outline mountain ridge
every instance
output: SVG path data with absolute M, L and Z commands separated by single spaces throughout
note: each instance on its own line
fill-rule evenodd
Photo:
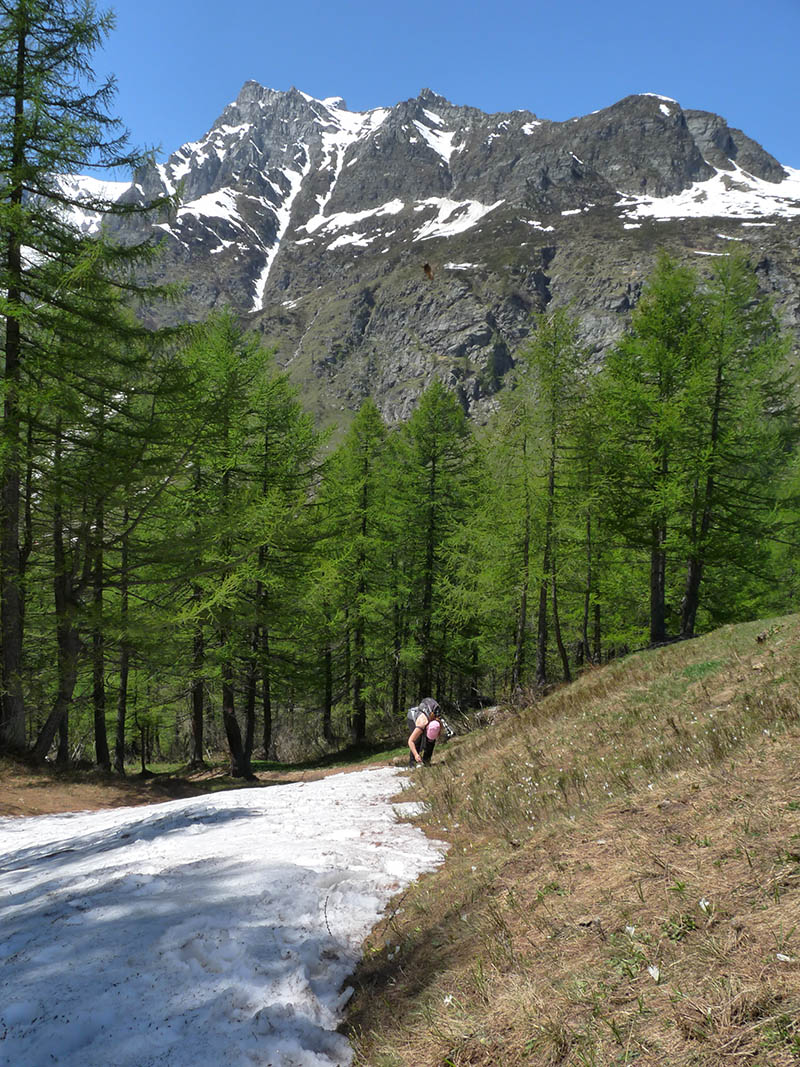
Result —
M 688 109 L 660 94 L 632 95 L 594 113 L 556 122 L 523 110 L 493 114 L 450 102 L 430 89 L 391 107 L 353 113 L 339 96 L 318 100 L 295 88 L 282 92 L 248 81 L 203 137 L 136 173 L 120 199 L 140 203 L 180 190 L 182 203 L 171 215 L 149 223 L 118 220 L 112 229 L 126 241 L 157 235 L 165 247 L 153 274 L 157 280 L 186 281 L 185 297 L 171 316 L 198 320 L 215 307 L 231 305 L 277 352 L 322 418 L 355 408 L 371 394 L 389 419 L 405 418 L 419 392 L 436 376 L 446 382 L 474 415 L 490 408 L 515 351 L 530 330 L 530 313 L 549 305 L 571 304 L 581 321 L 585 340 L 599 357 L 617 339 L 660 247 L 682 259 L 725 254 L 734 240 L 747 247 L 790 328 L 800 322 L 800 273 L 793 250 L 800 217 L 800 172 L 784 167 L 755 141 L 715 113 Z

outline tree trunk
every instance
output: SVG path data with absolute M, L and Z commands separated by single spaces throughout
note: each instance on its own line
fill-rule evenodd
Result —
M 39 735 L 32 751 L 33 757 L 38 760 L 46 759 L 62 721 L 66 719 L 77 678 L 77 669 L 80 650 L 80 641 L 79 634 L 72 622 L 72 605 L 67 604 L 66 582 L 59 580 L 62 590 L 56 599 L 62 603 L 57 609 L 58 692 L 53 707 Z
M 666 555 L 663 547 L 666 531 L 659 523 L 653 523 L 651 530 L 650 601 L 650 644 L 656 644 L 666 641 L 666 616 L 665 595 L 666 573 Z
M 124 776 L 125 772 L 125 742 L 127 711 L 128 684 L 130 653 L 128 631 L 129 585 L 128 564 L 128 529 L 129 513 L 126 505 L 123 514 L 123 531 L 121 547 L 120 592 L 121 637 L 119 671 L 119 687 L 117 699 L 117 709 L 114 768 L 117 773 Z
M 549 465 L 547 504 L 545 527 L 545 539 L 540 586 L 538 626 L 537 631 L 537 652 L 536 679 L 537 685 L 545 685 L 547 681 L 547 614 L 548 584 L 550 580 L 554 515 L 555 473 L 555 441 L 551 437 L 551 449 Z
M 699 603 L 701 583 L 704 569 L 706 544 L 711 525 L 715 491 L 715 481 L 712 464 L 706 479 L 699 533 L 696 539 L 688 562 L 685 593 L 682 604 L 681 633 L 683 637 L 693 637 Z M 714 460 L 719 438 L 719 426 L 723 381 L 723 370 L 721 361 L 717 366 L 710 438 L 711 452 L 710 461 Z
M 205 679 L 204 675 L 205 657 L 205 642 L 202 624 L 196 623 L 192 641 L 191 720 L 192 748 L 190 763 L 192 770 L 206 767 L 204 756 Z
M 392 616 L 393 624 L 391 677 L 392 685 L 392 718 L 395 722 L 400 718 L 402 706 L 401 693 L 401 667 L 402 635 L 402 616 L 396 579 L 397 557 L 393 554 L 391 560 L 391 568 L 393 588 L 392 593 Z
M 512 694 L 518 690 L 522 681 L 525 657 L 525 644 L 527 625 L 527 609 L 529 586 L 531 523 L 529 490 L 527 476 L 527 439 L 524 435 L 522 443 L 524 490 L 524 520 L 521 569 L 522 585 L 517 616 L 514 657 L 512 666 L 511 683 Z
M 354 631 L 354 664 L 355 668 L 353 676 L 353 713 L 351 721 L 351 742 L 356 743 L 362 742 L 365 738 L 366 730 L 366 702 L 364 698 L 364 675 L 363 671 L 364 653 L 364 633 L 361 620 L 357 619 Z
M 5 320 L 5 346 L 3 421 L 4 451 L 0 492 L 0 641 L 2 645 L 2 704 L 0 708 L 0 743 L 11 749 L 23 750 L 26 739 L 25 709 L 21 675 L 23 644 L 23 611 L 19 533 L 20 479 L 19 465 L 20 405 L 19 391 L 21 379 L 22 341 L 19 320 L 11 313 Z M 24 146 L 24 93 L 27 53 L 27 36 L 23 28 L 17 38 L 12 151 L 8 166 L 9 187 L 6 196 L 13 212 L 21 208 L 23 196 Z M 6 305 L 12 310 L 22 306 L 22 248 L 19 233 L 11 227 L 5 248 L 7 277 Z
M 324 688 L 323 703 L 322 726 L 323 737 L 327 744 L 333 743 L 332 720 L 333 690 L 333 662 L 332 651 L 329 641 L 325 647 L 323 656 L 324 668 Z
M 69 739 L 69 708 L 68 705 L 60 719 L 58 726 L 58 742 L 56 754 L 56 764 L 62 768 L 68 766 L 70 762 Z
M 238 721 L 235 714 L 234 691 L 234 674 L 232 662 L 226 654 L 222 664 L 222 704 L 223 722 L 231 756 L 231 777 L 253 780 L 255 777 L 251 769 L 245 750 Z
M 368 530 L 368 461 L 365 457 L 362 473 L 362 485 L 360 505 L 360 543 L 357 564 L 356 613 L 354 633 L 353 717 L 351 731 L 351 741 L 356 744 L 364 741 L 366 734 L 366 703 L 364 695 L 366 680 L 364 605 L 366 595 L 366 558 L 364 546 Z
M 46 759 L 56 734 L 67 714 L 72 698 L 77 677 L 78 658 L 80 651 L 80 637 L 74 621 L 77 609 L 77 601 L 72 564 L 67 561 L 64 539 L 61 480 L 61 425 L 57 420 L 54 445 L 53 561 L 54 565 L 53 582 L 56 624 L 58 691 L 52 710 L 41 730 L 32 751 L 34 758 L 42 761 Z M 65 747 L 63 734 L 59 752 L 60 757 Z
M 272 745 L 272 730 L 273 724 L 271 684 L 270 647 L 269 631 L 265 623 L 262 627 L 261 636 L 261 668 L 262 690 L 262 736 L 265 759 L 269 759 L 269 755 Z
M 584 662 L 591 662 L 591 652 L 589 640 L 589 621 L 593 580 L 592 533 L 591 512 L 587 509 L 586 518 L 586 582 L 585 586 L 581 632 L 582 655 Z
M 248 658 L 245 679 L 245 732 L 244 747 L 246 759 L 249 766 L 253 754 L 255 731 L 255 712 L 257 681 L 257 656 L 259 645 L 259 639 L 258 626 L 253 628 L 251 639 L 251 654 Z
M 105 646 L 103 624 L 104 564 L 103 546 L 104 530 L 103 503 L 99 501 L 96 508 L 93 583 L 94 624 L 92 638 L 93 694 L 94 729 L 96 765 L 109 772 L 111 764 L 107 735 L 106 716 L 105 663 Z
M 349 698 L 351 683 L 351 642 L 349 612 L 349 608 L 346 607 L 344 614 L 345 627 L 344 636 L 344 681 L 343 688 L 345 695 L 345 699 Z M 348 710 L 347 723 L 348 731 L 352 729 L 352 714 Z
M 428 521 L 426 533 L 425 558 L 423 581 L 421 640 L 422 660 L 418 687 L 421 694 L 429 695 L 431 691 L 433 672 L 432 626 L 434 567 L 435 562 L 436 530 L 435 513 L 437 468 L 436 457 L 432 456 L 428 493 Z
M 557 646 L 562 664 L 563 677 L 564 681 L 568 682 L 572 681 L 568 657 L 564 644 L 561 631 L 558 602 L 556 568 L 555 563 L 555 552 L 552 552 L 552 607 L 554 630 Z

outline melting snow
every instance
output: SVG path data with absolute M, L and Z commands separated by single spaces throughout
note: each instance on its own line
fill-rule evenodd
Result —
M 526 135 L 530 135 L 533 134 L 535 128 L 543 124 L 541 121 L 536 120 L 524 124 L 521 128 L 522 132 Z
M 660 198 L 623 195 L 617 206 L 625 209 L 623 218 L 653 218 L 662 220 L 693 217 L 724 217 L 744 219 L 775 216 L 792 217 L 800 215 L 800 170 L 783 168 L 787 176 L 781 183 L 773 183 L 758 179 L 732 163 L 732 171 L 717 171 L 711 179 L 693 184 L 689 189 L 674 195 Z
M 0 967 L 0 1032 L 3 1064 L 57 1063 L 70 1067 L 195 1067 L 199 1064 L 247 1064 L 277 1067 L 344 1067 L 352 1062 L 352 1050 L 336 1028 L 351 990 L 342 987 L 360 955 L 360 945 L 393 893 L 442 861 L 442 847 L 396 816 L 414 805 L 391 805 L 401 781 L 393 769 L 385 768 L 285 786 L 241 790 L 131 809 L 0 820 L 0 909 L 5 951 Z
M 437 213 L 435 218 L 428 221 L 415 233 L 414 241 L 420 241 L 440 237 L 447 237 L 466 231 L 475 225 L 486 215 L 504 203 L 502 199 L 489 206 L 470 200 L 458 202 L 445 198 L 433 197 L 420 202 L 414 211 L 423 210 L 429 206 L 435 207 Z
M 57 180 L 58 185 L 65 195 L 76 200 L 98 199 L 113 202 L 117 201 L 131 186 L 131 182 L 115 182 L 82 175 L 61 175 Z M 74 206 L 65 209 L 65 214 L 68 221 L 82 233 L 89 234 L 98 231 L 103 221 L 103 213 Z
M 358 247 L 366 247 L 371 243 L 376 240 L 378 235 L 368 237 L 362 233 L 354 233 L 356 234 L 342 235 L 337 238 L 327 246 L 327 250 L 331 251 L 343 246 L 350 245 Z
M 304 153 L 305 159 L 299 170 L 284 168 L 283 173 L 290 185 L 290 189 L 282 204 L 275 209 L 278 224 L 275 238 L 271 248 L 267 251 L 264 266 L 255 284 L 254 302 L 251 310 L 256 311 L 263 309 L 264 303 L 264 292 L 269 274 L 273 263 L 289 225 L 293 203 L 300 190 L 304 178 L 310 170 L 310 156 L 306 146 L 302 146 Z
M 314 219 L 323 219 L 326 207 L 332 196 L 343 168 L 346 152 L 351 145 L 376 131 L 382 124 L 389 113 L 389 109 L 375 109 L 362 113 L 349 112 L 343 106 L 342 98 L 333 98 L 320 102 L 307 98 L 313 102 L 323 104 L 327 114 L 323 117 L 318 116 L 317 122 L 325 127 L 322 137 L 322 145 L 324 156 L 321 169 L 333 167 L 334 173 L 326 193 L 318 198 L 318 212 Z M 348 165 L 356 162 L 354 157 Z
M 313 233 L 321 229 L 328 231 L 349 227 L 371 217 L 397 214 L 403 210 L 404 205 L 402 201 L 397 198 L 378 207 L 360 212 L 340 212 L 325 216 L 318 214 L 310 219 L 304 226 L 299 227 L 309 233 Z
M 415 120 L 414 124 L 430 147 L 448 164 L 454 150 L 453 141 L 457 132 L 436 131 Z
M 236 201 L 236 195 L 233 190 L 226 188 L 205 195 L 180 206 L 177 213 L 178 218 L 187 215 L 218 218 L 241 226 L 241 220 L 237 210 Z

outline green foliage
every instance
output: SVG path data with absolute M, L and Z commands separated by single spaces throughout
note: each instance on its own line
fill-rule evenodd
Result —
M 473 428 L 453 394 L 438 381 L 426 388 L 406 425 L 388 428 L 373 401 L 365 402 L 338 448 L 322 462 L 320 436 L 270 354 L 226 311 L 193 329 L 153 335 L 135 318 L 135 300 L 144 295 L 134 270 L 152 249 L 118 247 L 102 232 L 89 238 L 69 219 L 76 202 L 54 176 L 93 164 L 136 164 L 108 110 L 114 81 L 95 85 L 89 59 L 114 22 L 88 4 L 18 0 L 0 13 L 0 313 L 3 317 L 0 588 L 3 665 L 0 740 L 75 756 L 93 743 L 97 763 L 110 764 L 106 732 L 115 731 L 114 762 L 121 772 L 127 758 L 189 757 L 196 764 L 227 741 L 235 775 L 248 775 L 253 755 L 305 755 L 396 731 L 407 707 L 429 693 L 453 709 L 536 685 L 640 646 L 769 610 L 785 611 L 797 593 L 798 474 L 796 384 L 787 372 L 787 341 L 748 264 L 734 256 L 721 258 L 709 279 L 662 256 L 621 342 L 598 370 L 580 344 L 580 322 L 561 309 L 538 316 L 487 426 Z M 106 215 L 135 210 L 97 198 L 81 205 Z M 682 684 L 700 683 L 716 664 L 697 664 Z

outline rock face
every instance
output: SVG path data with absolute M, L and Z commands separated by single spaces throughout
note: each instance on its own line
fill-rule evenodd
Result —
M 201 141 L 184 145 L 163 164 L 146 168 L 120 196 L 137 202 L 178 189 L 182 204 L 170 218 L 117 224 L 122 238 L 142 238 L 151 225 L 164 242 L 153 276 L 186 283 L 184 299 L 169 315 L 197 320 L 214 308 L 229 304 L 271 345 L 321 419 L 339 417 L 371 394 L 389 420 L 405 418 L 422 389 L 436 376 L 449 384 L 474 416 L 485 414 L 531 327 L 530 312 L 568 303 L 581 320 L 585 340 L 599 356 L 619 335 L 660 249 L 704 266 L 739 242 L 756 261 L 763 289 L 773 294 L 787 325 L 800 325 L 800 174 L 783 167 L 754 141 L 713 113 L 684 110 L 673 100 L 652 95 L 630 96 L 601 111 L 564 122 L 545 121 L 526 111 L 492 115 L 450 103 L 429 90 L 390 109 L 350 113 L 341 99 L 316 100 L 296 90 L 277 92 L 248 81 Z

